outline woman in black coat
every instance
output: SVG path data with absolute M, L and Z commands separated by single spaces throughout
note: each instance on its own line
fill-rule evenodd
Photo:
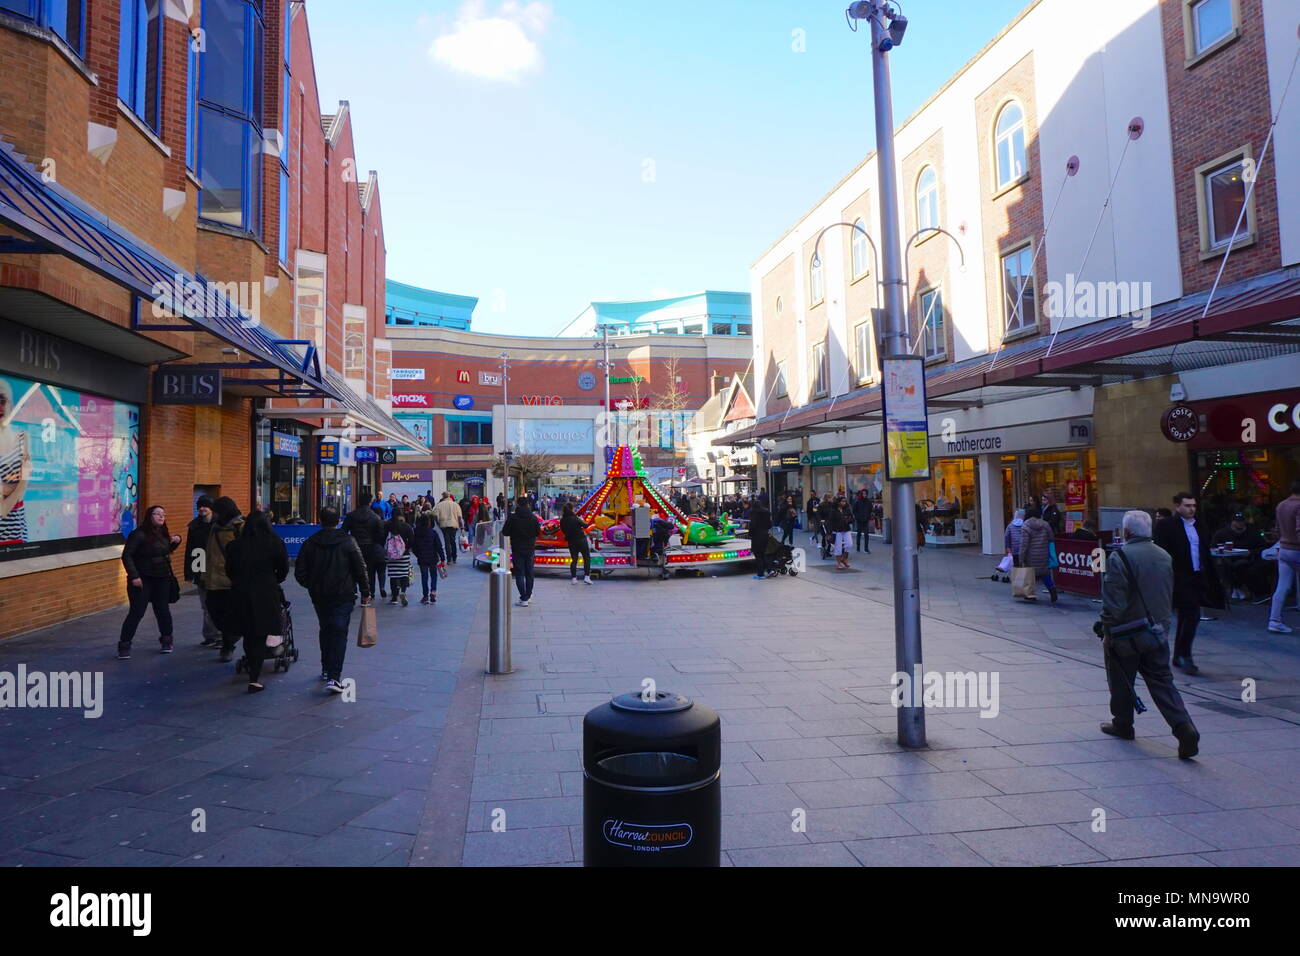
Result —
M 589 543 L 584 523 L 575 513 L 573 503 L 565 503 L 559 526 L 566 539 L 571 557 L 571 584 L 576 585 L 578 556 L 582 557 L 585 584 L 592 585 L 590 574 L 591 559 Z
M 283 592 L 280 586 L 290 572 L 287 551 L 281 538 L 275 533 L 265 512 L 257 511 L 247 518 L 242 535 L 229 545 L 226 554 L 227 570 L 231 580 L 231 611 L 242 633 L 249 676 L 249 694 L 265 689 L 259 678 L 267 653 L 267 636 L 284 634 Z
M 438 567 L 447 561 L 441 531 L 434 525 L 432 512 L 419 515 L 411 544 L 411 549 L 419 566 L 423 596 L 420 603 L 425 605 L 436 604 L 439 574 Z
M 181 542 L 180 536 L 171 534 L 167 528 L 165 510 L 160 506 L 152 506 L 146 512 L 143 525 L 130 533 L 124 546 L 122 560 L 127 574 L 130 609 L 121 629 L 118 645 L 118 660 L 129 660 L 131 644 L 139 624 L 149 606 L 153 607 L 160 631 L 161 653 L 171 653 L 173 649 L 173 625 L 169 606 L 174 577 L 169 555 Z

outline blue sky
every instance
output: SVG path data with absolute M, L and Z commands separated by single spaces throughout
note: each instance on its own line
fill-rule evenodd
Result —
M 593 300 L 634 299 L 711 289 L 748 291 L 749 264 L 868 153 L 873 144 L 868 41 L 845 26 L 846 0 L 548 0 L 403 0 L 358 4 L 353 0 L 310 0 L 307 4 L 323 109 L 350 100 L 359 168 L 380 173 L 390 279 L 481 298 L 473 325 L 477 331 L 553 335 Z M 907 0 L 908 34 L 892 57 L 896 118 L 900 123 L 1019 12 L 1029 0 Z

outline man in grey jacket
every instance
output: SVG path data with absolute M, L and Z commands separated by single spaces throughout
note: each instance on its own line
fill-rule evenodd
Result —
M 1100 725 L 1103 733 L 1129 740 L 1134 739 L 1135 678 L 1140 672 L 1156 705 L 1179 742 L 1178 756 L 1187 760 L 1198 753 L 1199 735 L 1173 682 L 1167 637 L 1172 623 L 1173 570 L 1171 557 L 1151 540 L 1151 517 L 1144 511 L 1128 511 L 1122 518 L 1125 545 L 1108 556 L 1102 586 L 1103 607 L 1100 624 L 1113 721 Z

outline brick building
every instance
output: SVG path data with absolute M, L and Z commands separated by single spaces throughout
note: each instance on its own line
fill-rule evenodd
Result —
M 1202 496 L 1212 523 L 1243 507 L 1268 529 L 1272 506 L 1300 471 L 1300 424 L 1290 418 L 1300 399 L 1300 93 L 1294 67 L 1300 8 L 1289 0 L 1106 0 L 1089 6 L 1086 17 L 1067 0 L 1035 0 L 895 131 L 910 350 L 924 359 L 930 404 L 931 479 L 916 486 L 929 544 L 980 544 L 986 553 L 999 553 L 1011 510 L 1050 492 L 1066 511 L 1064 534 L 1088 520 L 1112 529 L 1125 508 L 1168 506 L 1173 492 L 1190 489 Z M 720 445 L 775 438 L 774 486 L 822 492 L 865 489 L 888 507 L 881 451 L 879 216 L 877 159 L 872 153 L 760 256 L 751 268 L 755 329 L 755 426 L 715 440 Z M 909 39 L 889 56 L 917 56 L 924 38 Z M 1169 429 L 1170 414 L 1196 427 Z
M 304 4 L 269 0 L 214 0 L 174 3 L 7 0 L 0 4 L 0 398 L 0 454 L 4 493 L 0 516 L 0 638 L 119 604 L 126 598 L 120 544 L 147 505 L 164 505 L 172 531 L 183 531 L 198 493 L 230 495 L 246 511 L 259 504 L 284 517 L 312 515 L 321 500 L 345 502 L 376 476 L 347 465 L 350 440 L 402 434 L 389 413 L 383 317 L 384 242 L 377 177 L 358 175 L 347 108 L 321 116 Z M 321 443 L 333 452 L 339 464 L 317 465 Z

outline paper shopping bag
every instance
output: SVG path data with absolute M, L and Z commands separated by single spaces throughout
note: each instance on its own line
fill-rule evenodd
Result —
M 1012 568 L 1011 574 L 1012 596 L 1028 599 L 1036 599 L 1036 578 L 1034 569 L 1027 567 Z
M 364 605 L 360 608 L 361 612 L 357 633 L 357 646 L 362 648 L 375 646 L 377 642 L 377 619 L 376 610 L 373 605 Z

